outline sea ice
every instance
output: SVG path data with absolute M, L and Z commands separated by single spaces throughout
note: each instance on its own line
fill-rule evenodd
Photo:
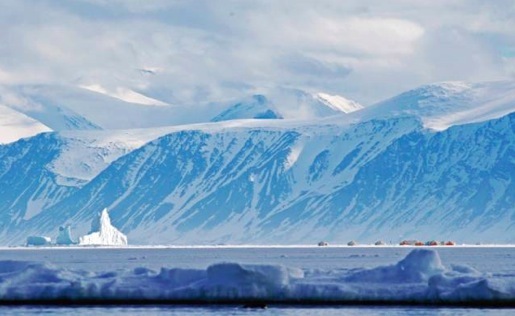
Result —
M 108 301 L 121 303 L 152 302 L 210 304 L 215 303 L 245 303 L 251 301 L 290 304 L 336 304 L 368 303 L 395 304 L 454 304 L 467 305 L 482 304 L 515 306 L 515 277 L 500 278 L 489 274 L 484 274 L 462 265 L 448 269 L 442 265 L 438 253 L 431 249 L 415 249 L 397 264 L 356 271 L 337 270 L 306 273 L 302 270 L 278 265 L 252 265 L 233 263 L 218 263 L 203 269 L 176 269 L 162 268 L 159 272 L 143 267 L 127 270 L 96 273 L 79 270 L 57 268 L 47 264 L 22 261 L 0 261 L 0 301 L 25 303 L 46 301 L 59 303 L 63 301 L 84 302 L 99 302 Z

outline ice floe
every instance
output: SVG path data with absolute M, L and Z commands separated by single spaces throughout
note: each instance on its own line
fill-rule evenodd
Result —
M 132 270 L 110 271 L 99 273 L 58 268 L 48 264 L 20 261 L 0 261 L 0 302 L 22 303 L 41 302 L 101 303 L 105 302 L 128 303 L 193 303 L 198 304 L 259 302 L 289 304 L 424 304 L 475 305 L 482 304 L 515 306 L 515 276 L 485 274 L 465 265 L 453 266 L 448 268 L 443 265 L 436 250 L 428 249 L 415 249 L 396 264 L 352 271 L 343 270 L 307 272 L 300 269 L 276 265 L 252 265 L 233 263 L 216 263 L 204 269 L 162 268 L 159 272 L 141 266 Z

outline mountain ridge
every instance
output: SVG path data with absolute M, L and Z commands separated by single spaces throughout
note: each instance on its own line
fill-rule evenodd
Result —
M 388 106 L 374 115 L 375 105 L 350 113 L 310 120 L 231 120 L 222 122 L 125 131 L 68 131 L 46 133 L 0 147 L 0 243 L 16 244 L 28 234 L 51 234 L 60 225 L 71 224 L 77 232 L 85 232 L 93 214 L 106 207 L 110 208 L 113 222 L 136 243 L 145 244 L 169 243 L 180 244 L 253 243 L 313 243 L 323 240 L 340 243 L 353 239 L 371 242 L 376 239 L 393 240 L 417 238 L 436 239 L 455 239 L 466 242 L 515 242 L 510 231 L 515 225 L 514 193 L 515 147 L 515 103 L 511 103 L 511 83 L 479 85 L 481 92 L 509 88 L 504 94 L 460 97 L 471 92 L 470 86 L 429 86 L 430 92 L 414 98 L 413 90 L 396 98 L 401 101 Z M 427 125 L 427 117 L 437 117 L 453 108 L 457 113 L 484 107 L 483 101 L 499 106 L 482 117 L 477 112 L 438 130 Z

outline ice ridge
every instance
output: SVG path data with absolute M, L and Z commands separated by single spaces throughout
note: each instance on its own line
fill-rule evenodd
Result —
M 11 302 L 23 304 L 34 302 L 60 303 L 64 301 L 76 303 L 84 302 L 151 303 L 195 303 L 199 304 L 259 302 L 289 304 L 344 304 L 355 303 L 455 305 L 471 305 L 482 304 L 515 306 L 515 277 L 483 274 L 469 267 L 463 266 L 443 267 L 437 251 L 428 249 L 415 249 L 397 264 L 356 271 L 309 271 L 277 265 L 251 265 L 235 263 L 216 263 L 204 269 L 189 269 L 163 268 L 158 272 L 143 267 L 127 270 L 96 273 L 58 268 L 48 264 L 19 261 L 0 261 L 0 303 Z

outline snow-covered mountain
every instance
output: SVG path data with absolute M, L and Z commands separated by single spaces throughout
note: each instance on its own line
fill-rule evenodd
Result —
M 18 133 L 23 136 L 29 136 L 34 135 L 36 131 L 55 131 L 78 130 L 107 129 L 105 130 L 164 127 L 183 124 L 207 122 L 214 116 L 221 111 L 222 107 L 215 104 L 207 106 L 198 105 L 197 112 L 186 106 L 175 106 L 164 104 L 142 104 L 142 99 L 132 99 L 128 97 L 123 100 L 119 98 L 80 87 L 51 85 L 26 85 L 24 86 L 0 86 L 0 104 L 2 113 L 8 110 L 17 112 L 30 119 L 31 125 L 24 121 L 18 125 L 22 132 Z M 10 121 L 14 121 L 9 118 L 1 121 L 0 128 L 6 128 Z M 134 102 L 126 102 L 130 99 Z
M 427 85 L 401 94 L 392 98 L 371 106 L 359 113 L 368 117 L 389 117 L 399 115 L 414 115 L 421 118 L 425 127 L 437 130 L 443 130 L 453 125 L 479 122 L 489 119 L 498 118 L 513 112 L 515 101 L 515 81 L 501 81 L 497 82 L 470 83 L 460 82 L 446 82 Z
M 1 233 L 5 233 L 5 228 L 30 219 L 79 189 L 94 178 L 114 161 L 121 156 L 128 153 L 155 138 L 169 132 L 170 128 L 158 129 L 118 131 L 65 131 L 57 133 L 45 133 L 9 144 L 0 147 L 0 195 L 1 199 L 0 208 L 0 227 Z
M 327 116 L 359 109 L 361 105 L 339 96 L 331 96 L 322 93 L 312 94 L 298 90 L 289 90 L 285 93 L 274 95 L 272 100 L 264 95 L 256 95 L 229 102 L 214 102 L 190 105 L 172 105 L 126 88 L 117 88 L 112 91 L 107 91 L 102 87 L 94 85 L 73 86 L 43 85 L 26 85 L 22 86 L 0 86 L 0 130 L 6 131 L 0 135 L 0 143 L 6 143 L 47 131 L 88 130 L 124 130 L 136 128 L 151 128 L 242 119 L 268 119 L 272 118 L 309 119 Z
M 79 130 L 100 129 L 100 127 L 90 121 L 85 117 L 79 114 L 59 100 L 49 100 L 45 99 L 44 94 L 35 93 L 35 91 L 45 90 L 45 87 L 28 86 L 12 87 L 2 86 L 0 89 L 0 102 L 6 106 L 35 120 L 51 129 L 56 131 L 65 130 Z
M 347 99 L 341 96 L 335 95 L 331 95 L 324 93 L 312 93 L 298 89 L 284 88 L 279 89 L 275 89 L 270 92 L 271 98 L 280 114 L 287 119 L 310 119 L 338 115 L 344 113 L 351 113 L 365 108 L 355 101 Z
M 283 88 L 270 91 L 270 97 L 260 94 L 238 101 L 227 107 L 228 108 L 212 119 L 213 122 L 240 119 L 313 119 L 358 111 L 365 107 L 355 101 L 347 99 L 341 96 L 322 93 L 310 93 L 296 89 L 289 89 Z
M 272 103 L 263 95 L 255 95 L 231 106 L 215 117 L 210 121 L 215 122 L 239 119 L 279 119 L 283 117 L 277 112 Z
M 265 214 L 284 202 L 284 198 L 295 200 L 304 190 L 315 184 L 325 188 L 334 177 L 341 178 L 343 174 L 350 179 L 362 164 L 388 146 L 389 142 L 417 126 L 415 121 L 410 120 L 405 122 L 385 122 L 378 125 L 383 133 L 376 134 L 376 123 L 371 123 L 345 128 L 336 126 L 284 128 L 274 126 L 264 127 L 234 127 L 214 125 L 200 130 L 193 128 L 166 135 L 120 158 L 84 186 L 66 198 L 32 218 L 26 224 L 36 223 L 37 229 L 42 228 L 42 222 L 51 231 L 56 224 L 55 220 L 71 222 L 79 228 L 81 222 L 89 222 L 90 212 L 99 205 L 110 206 L 114 224 L 124 230 L 147 230 L 129 238 L 143 242 L 142 237 L 151 230 L 158 231 L 154 218 L 167 223 L 180 221 L 181 215 L 187 218 L 196 213 L 195 219 L 179 226 L 179 231 L 193 229 L 209 217 L 217 217 L 198 227 L 220 223 L 230 224 L 225 217 L 233 212 L 248 217 L 256 217 L 256 208 Z M 354 152 L 356 144 L 361 144 L 363 151 L 356 156 L 362 161 L 354 168 L 343 168 L 340 159 Z M 166 240 L 160 237 L 160 241 L 170 241 L 180 238 L 168 227 L 161 227 L 168 231 Z M 291 176 L 297 177 L 302 186 L 293 186 Z M 128 222 L 120 223 L 120 216 L 127 218 Z M 322 170 L 327 163 L 331 171 Z M 220 213 L 212 214 L 213 209 L 220 209 Z M 335 157 L 329 162 L 327 155 Z M 339 180 L 332 185 L 340 185 Z M 316 160 L 313 167 L 307 168 Z
M 324 93 L 318 93 L 313 96 L 322 102 L 335 111 L 340 111 L 345 113 L 349 113 L 357 111 L 363 109 L 364 107 L 356 101 L 347 99 L 341 96 L 337 95 L 331 95 Z
M 354 238 L 370 241 L 376 238 L 456 238 L 467 241 L 491 240 L 510 241 L 513 222 L 513 182 L 514 114 L 497 120 L 479 124 L 459 126 L 437 133 L 424 131 L 417 119 L 403 118 L 366 122 L 349 126 L 315 126 L 292 129 L 268 128 L 246 128 L 212 132 L 188 130 L 166 135 L 118 159 L 87 184 L 16 228 L 17 232 L 51 233 L 53 228 L 65 223 L 72 223 L 77 230 L 84 231 L 92 215 L 103 206 L 110 206 L 113 222 L 135 242 L 168 243 L 258 242 L 313 242 L 320 239 L 342 242 Z
M 137 131 L 76 131 L 43 134 L 0 147 L 0 242 L 15 244 L 29 235 L 53 234 L 57 227 L 68 223 L 79 233 L 86 233 L 92 217 L 105 207 L 109 208 L 113 223 L 135 243 L 314 243 L 324 239 L 333 242 L 411 239 L 455 239 L 466 242 L 515 242 L 515 193 L 515 103 L 508 101 L 514 90 L 509 82 L 468 85 L 468 98 L 460 98 L 462 90 L 441 84 L 416 89 L 380 104 L 346 114 L 311 120 L 237 120 Z M 437 131 L 427 118 L 453 117 L 453 113 L 460 113 L 461 120 L 449 121 Z M 489 102 L 489 111 L 485 111 L 482 101 Z M 486 91 L 498 91 L 488 97 Z M 465 117 L 462 113 L 476 113 Z

